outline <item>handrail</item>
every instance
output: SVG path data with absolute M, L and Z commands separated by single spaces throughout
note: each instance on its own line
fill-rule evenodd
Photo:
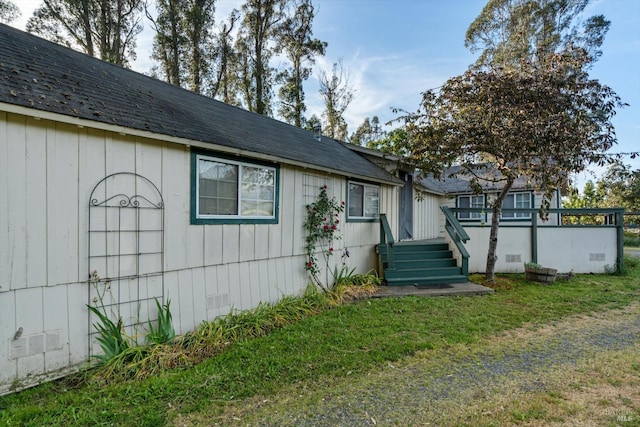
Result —
M 460 236 L 460 240 L 464 242 L 468 241 L 470 238 L 450 208 L 446 206 L 442 206 L 441 209 L 448 223 L 454 228 L 454 232 Z M 455 236 L 450 236 L 453 238 Z
M 545 211 L 549 214 L 558 214 L 559 222 L 557 225 L 550 225 L 544 227 L 570 227 L 573 225 L 562 224 L 562 216 L 572 216 L 589 215 L 602 216 L 604 220 L 603 224 L 593 225 L 588 225 L 592 227 L 615 227 L 617 230 L 617 250 L 616 263 L 617 271 L 622 271 L 624 267 L 623 245 L 624 237 L 623 231 L 624 215 L 627 214 L 624 208 L 551 208 Z M 531 215 L 532 238 L 532 259 L 537 261 L 537 228 L 542 227 L 538 224 L 536 216 L 541 210 L 538 208 L 502 208 L 501 213 L 527 213 Z M 440 207 L 447 219 L 447 226 L 451 219 L 460 225 L 456 218 L 454 213 L 485 213 L 485 208 L 456 208 Z M 453 227 L 451 231 L 446 227 L 450 235 L 453 232 L 457 234 Z M 456 242 L 456 240 L 452 235 L 452 239 Z
M 462 259 L 462 263 L 461 267 L 463 275 L 468 276 L 469 264 L 468 258 L 469 260 L 470 255 L 464 245 L 470 238 L 449 207 L 442 205 L 441 210 L 445 217 L 446 222 L 445 224 L 445 228 L 460 253 Z
M 387 245 L 387 268 L 395 268 L 394 251 L 394 240 L 392 232 L 386 216 L 386 214 L 380 214 L 380 245 Z

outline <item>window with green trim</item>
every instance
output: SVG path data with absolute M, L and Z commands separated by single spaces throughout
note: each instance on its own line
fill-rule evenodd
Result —
M 193 165 L 195 169 L 193 184 L 195 188 L 192 208 L 196 211 L 191 215 L 194 222 L 235 222 L 277 222 L 277 185 L 278 169 L 274 167 L 223 158 L 214 157 L 196 153 Z
M 348 186 L 347 211 L 347 219 L 356 221 L 361 220 L 373 220 L 378 218 L 380 210 L 380 186 L 349 181 Z
M 502 204 L 502 208 L 513 209 L 521 209 L 519 208 L 527 209 L 531 208 L 532 203 L 531 193 L 527 192 L 522 192 L 520 193 L 511 193 L 506 196 Z M 512 212 L 508 213 L 502 212 L 500 217 L 503 219 L 526 219 L 531 218 L 531 214 L 524 212 Z
M 485 195 L 465 195 L 463 196 L 458 196 L 457 201 L 457 207 L 462 208 L 485 208 Z M 484 218 L 484 214 L 480 212 L 458 212 L 457 215 L 458 219 L 463 220 L 480 220 Z

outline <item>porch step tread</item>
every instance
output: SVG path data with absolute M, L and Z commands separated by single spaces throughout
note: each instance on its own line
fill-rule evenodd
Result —
M 428 251 L 422 252 L 418 251 L 414 252 L 403 252 L 399 253 L 394 251 L 394 260 L 407 260 L 430 259 L 435 259 L 450 258 L 454 255 L 451 250 L 439 250 L 437 251 Z M 387 259 L 387 252 L 379 254 L 385 263 Z
M 395 268 L 399 270 L 422 268 L 454 267 L 457 266 L 456 260 L 452 258 L 440 258 L 438 259 L 431 259 L 411 260 L 395 259 Z
M 418 277 L 435 277 L 455 275 L 461 274 L 461 269 L 456 266 L 454 267 L 426 268 L 402 269 L 391 269 L 386 271 L 385 277 L 389 279 L 393 278 Z

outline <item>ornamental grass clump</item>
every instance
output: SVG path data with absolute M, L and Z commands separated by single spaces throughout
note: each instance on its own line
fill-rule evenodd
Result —
M 339 228 L 340 220 L 340 214 L 345 210 L 345 203 L 337 201 L 336 197 L 329 197 L 326 184 L 320 188 L 320 192 L 316 201 L 306 206 L 307 212 L 307 218 L 304 224 L 304 228 L 306 232 L 305 247 L 307 258 L 305 269 L 310 275 L 313 282 L 326 292 L 330 289 L 329 277 L 330 271 L 329 265 L 330 259 L 334 253 L 334 241 L 342 239 Z M 324 280 L 320 277 L 323 269 L 325 274 Z

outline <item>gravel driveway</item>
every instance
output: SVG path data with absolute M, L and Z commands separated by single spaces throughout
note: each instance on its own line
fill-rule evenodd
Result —
M 444 352 L 425 352 L 398 364 L 369 375 L 349 378 L 330 387 L 320 385 L 317 390 L 304 390 L 304 407 L 294 396 L 280 397 L 258 404 L 254 413 L 243 420 L 251 425 L 342 426 L 389 425 L 457 425 L 455 408 L 478 404 L 509 393 L 515 399 L 528 393 L 545 392 L 558 386 L 558 373 L 590 366 L 597 369 L 603 354 L 630 351 L 640 355 L 640 304 L 634 304 L 626 309 L 567 319 L 550 325 L 525 327 L 471 346 L 455 346 Z M 640 413 L 626 409 L 629 420 L 640 420 Z M 270 409 L 275 404 L 279 412 Z

